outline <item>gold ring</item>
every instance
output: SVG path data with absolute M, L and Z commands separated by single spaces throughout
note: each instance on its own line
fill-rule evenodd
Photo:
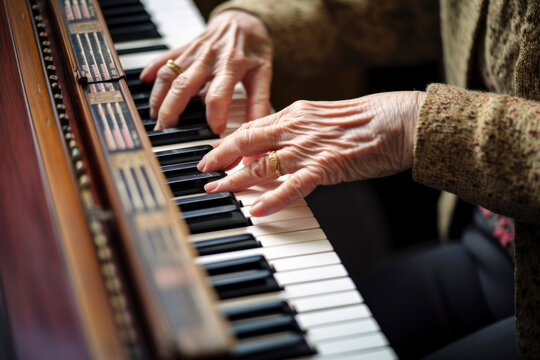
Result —
M 179 75 L 184 72 L 184 69 L 176 64 L 172 59 L 169 59 L 166 64 L 166 66 L 176 73 L 178 75 Z
M 276 151 L 271 151 L 268 155 L 268 161 L 270 165 L 278 177 L 282 176 L 283 175 L 280 170 L 280 163 L 276 153 Z

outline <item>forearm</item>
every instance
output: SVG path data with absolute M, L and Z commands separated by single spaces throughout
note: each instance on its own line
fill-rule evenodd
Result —
M 481 205 L 493 211 L 533 224 L 539 224 L 540 200 L 540 104 L 522 99 L 496 94 L 474 92 L 446 85 L 435 84 L 428 87 L 427 96 L 418 117 L 415 139 L 413 175 L 416 180 L 427 185 L 454 193 L 464 199 Z

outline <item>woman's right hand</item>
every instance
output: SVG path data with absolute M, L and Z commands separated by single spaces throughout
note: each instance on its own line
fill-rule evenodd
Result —
M 226 191 L 236 192 L 272 181 L 282 174 L 290 174 L 278 187 L 266 192 L 256 199 L 251 208 L 251 216 L 264 216 L 278 211 L 297 199 L 305 196 L 318 186 L 391 175 L 409 168 L 413 165 L 413 147 L 417 115 L 426 93 L 409 91 L 374 94 L 356 99 L 326 102 L 316 101 L 298 101 L 279 112 L 243 125 L 240 129 L 229 135 L 213 150 L 204 156 L 198 165 L 199 171 L 229 170 L 245 158 L 251 162 L 221 179 L 206 184 L 205 190 L 212 193 Z M 271 164 L 269 155 L 272 151 L 277 158 L 277 164 Z
M 167 52 L 155 59 L 147 65 L 141 74 L 141 80 L 148 82 L 155 82 L 150 98 L 150 116 L 157 119 L 156 130 L 175 126 L 181 113 L 185 108 L 191 97 L 195 96 L 207 82 L 211 82 L 205 97 L 207 120 L 214 133 L 221 133 L 225 130 L 229 106 L 236 82 L 243 81 L 247 94 L 247 105 L 246 122 L 270 114 L 270 86 L 272 74 L 272 41 L 265 26 L 260 19 L 245 12 L 232 10 L 221 13 L 210 21 L 205 31 L 191 42 L 184 46 Z M 186 70 L 178 75 L 165 65 L 168 59 L 173 59 L 175 63 Z

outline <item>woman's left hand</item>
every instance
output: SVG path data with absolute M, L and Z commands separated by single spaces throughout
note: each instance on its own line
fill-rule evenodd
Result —
M 263 194 L 252 205 L 251 212 L 252 216 L 264 216 L 278 211 L 299 198 L 305 197 L 319 185 L 329 185 L 341 182 L 388 176 L 412 167 L 414 135 L 417 114 L 426 94 L 422 92 L 393 92 L 376 94 L 351 100 L 328 102 L 298 101 L 279 112 L 245 124 L 226 138 L 200 161 L 198 168 L 203 172 L 233 168 L 243 157 L 251 161 L 246 166 L 222 179 L 206 184 L 206 192 L 237 191 L 276 179 L 278 175 L 269 163 L 267 153 L 274 150 L 279 160 L 279 171 L 283 174 L 291 174 L 278 187 Z

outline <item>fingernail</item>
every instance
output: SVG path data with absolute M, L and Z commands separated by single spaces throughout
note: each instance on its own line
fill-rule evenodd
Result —
M 218 133 L 220 134 L 224 132 L 226 128 L 226 123 L 222 123 L 219 127 L 218 129 Z
M 161 123 L 158 122 L 155 126 L 153 130 L 155 131 L 163 129 L 162 128 L 162 127 Z
M 204 158 L 200 160 L 197 166 L 197 169 L 202 172 L 206 172 L 206 165 L 204 159 Z
M 250 214 L 254 216 L 260 216 L 264 215 L 264 211 L 265 211 L 263 202 L 261 201 L 256 201 L 251 207 Z
M 218 186 L 218 182 L 216 181 L 212 181 L 214 182 L 207 183 L 204 187 L 204 188 L 206 192 L 210 192 L 214 191 L 217 187 Z

